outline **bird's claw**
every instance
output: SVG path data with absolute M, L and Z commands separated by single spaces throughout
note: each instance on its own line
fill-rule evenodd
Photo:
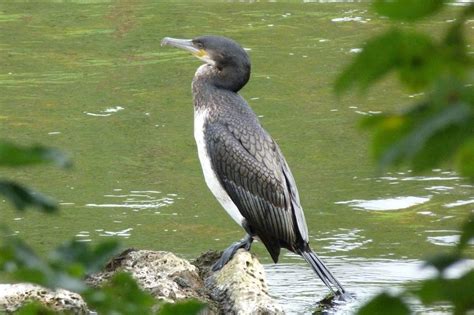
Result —
M 221 256 L 214 265 L 213 265 L 211 269 L 215 272 L 220 270 L 221 269 L 231 260 L 235 253 L 239 248 L 242 248 L 242 243 L 240 242 L 235 242 L 223 252 Z
M 250 250 L 251 246 L 253 240 L 251 236 L 248 236 L 238 242 L 233 243 L 233 244 L 226 249 L 224 251 L 221 256 L 217 261 L 210 269 L 214 272 L 218 271 L 221 269 L 231 260 L 238 249 L 242 248 L 248 251 Z

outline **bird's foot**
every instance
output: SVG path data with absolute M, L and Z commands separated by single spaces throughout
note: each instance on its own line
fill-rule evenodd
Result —
M 354 297 L 354 295 L 346 291 L 337 290 L 334 294 L 334 300 L 340 302 L 347 302 L 353 299 Z
M 218 271 L 224 267 L 232 258 L 237 251 L 238 249 L 242 248 L 248 251 L 250 250 L 253 239 L 250 235 L 246 235 L 246 237 L 239 241 L 234 243 L 226 249 L 224 251 L 221 256 L 217 261 L 211 268 L 214 272 Z
M 356 296 L 352 293 L 346 291 L 342 292 L 341 291 L 337 291 L 338 299 L 340 301 L 346 302 L 354 299 L 355 297 Z

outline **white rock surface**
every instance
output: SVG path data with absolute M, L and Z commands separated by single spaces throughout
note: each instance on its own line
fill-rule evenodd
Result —
M 25 283 L 21 283 L 17 284 L 0 284 L 0 312 L 3 311 L 9 313 L 14 312 L 23 305 L 31 301 L 36 301 L 53 310 L 60 312 L 66 312 L 74 314 L 89 314 L 89 312 L 86 304 L 80 295 L 66 290 L 58 289 L 54 291 L 37 285 Z
M 172 302 L 183 299 L 190 298 L 194 298 L 203 300 L 203 283 L 199 276 L 198 268 L 186 260 L 178 257 L 171 252 L 142 250 L 133 250 L 121 254 L 115 260 L 114 266 L 109 266 L 109 271 L 102 272 L 90 276 L 87 282 L 95 286 L 100 286 L 102 282 L 108 279 L 117 271 L 125 271 L 130 273 L 140 286 L 143 289 L 149 292 L 157 299 Z
M 269 315 L 278 314 L 284 314 L 282 307 L 268 294 L 268 288 L 266 284 L 266 278 L 263 266 L 259 262 L 256 258 L 251 255 L 248 251 L 243 250 L 239 250 L 234 256 L 220 271 L 210 274 L 205 283 L 207 288 L 210 292 L 211 297 L 218 302 L 221 313 L 226 314 L 240 314 L 238 315 L 263 314 Z

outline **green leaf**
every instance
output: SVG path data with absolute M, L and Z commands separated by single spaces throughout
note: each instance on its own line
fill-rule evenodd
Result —
M 422 104 L 403 114 L 387 114 L 370 117 L 363 120 L 361 126 L 373 130 L 372 148 L 374 156 L 378 161 L 381 169 L 391 166 L 397 166 L 404 162 L 408 164 L 416 171 L 421 171 L 438 166 L 441 162 L 450 160 L 466 139 L 474 135 L 474 110 L 471 106 L 453 97 L 456 90 L 449 90 L 453 92 L 442 98 L 440 96 L 432 97 L 429 102 Z M 449 103 L 449 99 L 453 99 L 456 103 Z M 470 165 L 472 159 L 465 162 Z
M 374 0 L 373 6 L 376 12 L 391 19 L 395 20 L 408 21 L 412 21 L 417 20 L 432 14 L 438 11 L 443 7 L 444 1 L 440 0 Z
M 39 258 L 30 247 L 17 237 L 5 237 L 2 245 L 0 248 L 0 269 L 10 273 L 16 280 L 30 282 L 42 285 L 53 289 L 58 287 L 78 292 L 82 292 L 88 288 L 82 280 L 86 274 L 99 271 L 111 257 L 119 251 L 119 245 L 117 241 L 109 241 L 101 243 L 94 247 L 86 243 L 71 241 L 60 246 L 49 255 L 49 259 L 45 261 Z
M 16 237 L 4 237 L 3 243 L 0 247 L 0 270 L 10 273 L 16 280 L 40 284 L 44 284 L 48 282 L 48 278 L 51 274 L 50 269 L 45 262 L 43 262 L 29 246 L 20 239 Z
M 380 158 L 380 163 L 383 169 L 390 165 L 395 164 L 404 159 L 411 160 L 417 158 L 419 159 L 413 164 L 416 171 L 428 169 L 434 166 L 439 162 L 441 157 L 447 158 L 449 156 L 441 155 L 433 156 L 433 148 L 436 143 L 443 143 L 441 149 L 450 147 L 444 147 L 450 142 L 457 145 L 459 141 L 453 141 L 462 139 L 461 135 L 465 131 L 461 127 L 465 126 L 466 118 L 468 118 L 471 110 L 468 106 L 461 104 L 462 105 L 448 107 L 438 113 L 417 121 L 410 130 L 408 134 L 400 139 L 384 152 Z M 416 155 L 421 152 L 427 152 L 420 158 Z M 429 139 L 434 138 L 435 143 L 428 144 Z M 445 137 L 445 141 L 441 142 L 439 137 Z M 426 147 L 426 151 L 421 150 Z
M 474 181 L 474 137 L 465 141 L 457 153 L 455 160 L 456 160 L 456 167 L 460 174 L 468 178 L 472 181 Z
M 462 228 L 462 232 L 458 246 L 459 250 L 464 250 L 471 240 L 474 240 L 474 215 L 472 214 L 464 224 L 463 224 Z M 471 163 L 474 163 L 474 160 L 471 160 Z
M 71 276 L 63 269 L 55 269 L 50 264 L 39 258 L 29 246 L 20 239 L 16 237 L 5 237 L 2 245 L 0 248 L 0 269 L 9 273 L 18 281 L 34 283 L 54 289 L 58 287 L 78 292 L 83 291 L 86 287 L 84 283 L 77 277 Z
M 207 306 L 199 301 L 191 300 L 183 302 L 172 303 L 174 304 L 169 303 L 162 305 L 159 310 L 158 315 L 195 315 L 200 314 L 200 312 Z
M 398 72 L 400 81 L 409 89 L 415 91 L 419 91 L 428 86 L 434 81 L 441 72 L 446 62 L 443 56 L 433 41 L 426 35 L 413 32 L 403 32 L 400 37 L 397 49 L 397 62 L 395 68 Z
M 464 19 L 457 19 L 449 28 L 442 43 L 444 44 L 444 49 L 446 50 L 446 54 L 448 54 L 448 60 L 450 60 L 454 63 L 458 64 L 459 66 L 466 65 L 469 61 L 468 54 L 467 56 L 466 42 L 463 31 L 464 27 Z M 462 68 L 466 70 L 466 67 Z
M 68 270 L 72 273 L 83 273 L 79 276 L 100 271 L 110 259 L 120 251 L 120 245 L 118 241 L 114 240 L 103 241 L 93 248 L 87 243 L 75 241 L 68 241 L 61 245 L 49 254 L 49 260 L 54 267 L 61 269 Z M 78 267 L 82 267 L 83 271 Z
M 357 311 L 357 315 L 377 315 L 381 314 L 388 315 L 402 315 L 411 313 L 409 308 L 401 298 L 396 296 L 392 296 L 387 293 L 381 293 L 363 306 Z
M 412 124 L 410 128 L 410 132 L 404 139 L 406 145 L 412 145 L 411 153 L 405 155 L 403 158 L 410 162 L 415 171 L 421 171 L 440 166 L 444 162 L 454 162 L 459 155 L 458 153 L 468 140 L 474 138 L 474 100 L 472 89 L 466 86 L 454 77 L 450 76 L 437 81 L 433 92 L 428 96 L 425 113 L 413 112 L 409 114 Z M 473 160 L 465 162 L 470 165 Z M 411 151 L 408 147 L 406 151 Z
M 130 274 L 123 272 L 118 272 L 100 289 L 90 289 L 83 294 L 86 301 L 89 306 L 100 314 L 106 315 L 119 314 L 126 315 L 145 314 L 152 314 L 152 307 L 155 303 L 155 301 L 149 293 L 142 291 Z
M 458 262 L 461 258 L 460 257 L 457 253 L 452 253 L 454 254 L 438 254 L 429 258 L 425 260 L 425 266 L 432 266 L 434 267 L 441 273 L 447 268 Z
M 420 288 L 413 291 L 421 300 L 425 304 L 431 304 L 441 302 L 449 302 L 453 304 L 455 308 L 455 314 L 464 314 L 470 310 L 474 310 L 474 270 L 471 271 L 456 279 L 446 279 L 442 278 L 430 279 L 423 281 Z
M 368 120 L 362 125 L 373 129 L 372 152 L 374 157 L 379 161 L 379 165 L 383 168 L 387 166 L 381 162 L 381 158 L 385 155 L 388 150 L 393 150 L 394 145 L 408 133 L 411 127 L 411 122 L 406 116 L 394 114 L 392 115 L 384 115 L 371 120 L 370 125 Z M 399 156 L 395 156 L 389 161 L 394 165 L 400 164 L 401 160 Z
M 18 237 L 12 237 L 4 236 L 2 246 L 0 246 L 0 269 L 10 272 L 14 271 L 21 267 L 35 268 L 45 270 L 46 268 L 45 264 L 42 261 L 30 247 Z
M 442 71 L 444 63 L 444 58 L 435 43 L 426 35 L 414 32 L 405 32 L 394 29 L 370 40 L 363 48 L 362 52 L 357 55 L 354 60 L 342 73 L 336 80 L 335 85 L 335 89 L 338 94 L 346 91 L 350 88 L 355 87 L 364 92 L 369 86 L 393 70 L 398 71 L 399 77 L 402 83 L 411 90 L 419 90 L 430 85 L 440 72 Z
M 397 55 L 397 47 L 401 36 L 399 30 L 392 30 L 380 36 L 370 40 L 364 47 L 361 53 L 358 54 L 355 59 L 339 76 L 335 83 L 335 89 L 338 94 L 347 91 L 350 87 L 357 86 L 362 91 L 366 90 L 368 86 L 392 70 L 396 63 Z
M 16 315 L 56 315 L 59 313 L 50 309 L 38 302 L 29 302 L 31 303 L 26 304 L 17 310 L 15 312 Z
M 41 270 L 33 268 L 27 267 L 21 267 L 19 268 L 13 272 L 11 272 L 11 274 L 16 280 L 29 283 L 33 283 L 43 285 L 47 285 L 48 281 L 49 272 L 45 272 Z
M 27 207 L 35 207 L 42 211 L 47 212 L 55 212 L 58 208 L 56 202 L 50 198 L 37 192 L 35 192 L 16 183 L 11 181 L 0 180 L 0 194 L 4 195 L 10 202 L 12 202 L 16 209 L 23 210 Z
M 428 279 L 423 281 L 419 289 L 414 291 L 421 300 L 424 304 L 430 304 L 439 301 L 446 301 L 450 299 L 446 297 L 446 280 L 441 278 L 437 278 L 433 279 Z
M 0 166 L 21 166 L 45 163 L 51 163 L 63 168 L 69 167 L 72 165 L 70 159 L 63 153 L 56 149 L 37 145 L 29 147 L 24 147 L 8 142 L 0 142 Z

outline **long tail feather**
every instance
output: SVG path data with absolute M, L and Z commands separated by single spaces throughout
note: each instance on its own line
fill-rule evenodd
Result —
M 341 295 L 345 295 L 345 290 L 340 283 L 332 274 L 320 258 L 310 249 L 299 252 L 306 261 L 307 261 L 318 276 L 329 289 L 334 293 L 334 286 Z

